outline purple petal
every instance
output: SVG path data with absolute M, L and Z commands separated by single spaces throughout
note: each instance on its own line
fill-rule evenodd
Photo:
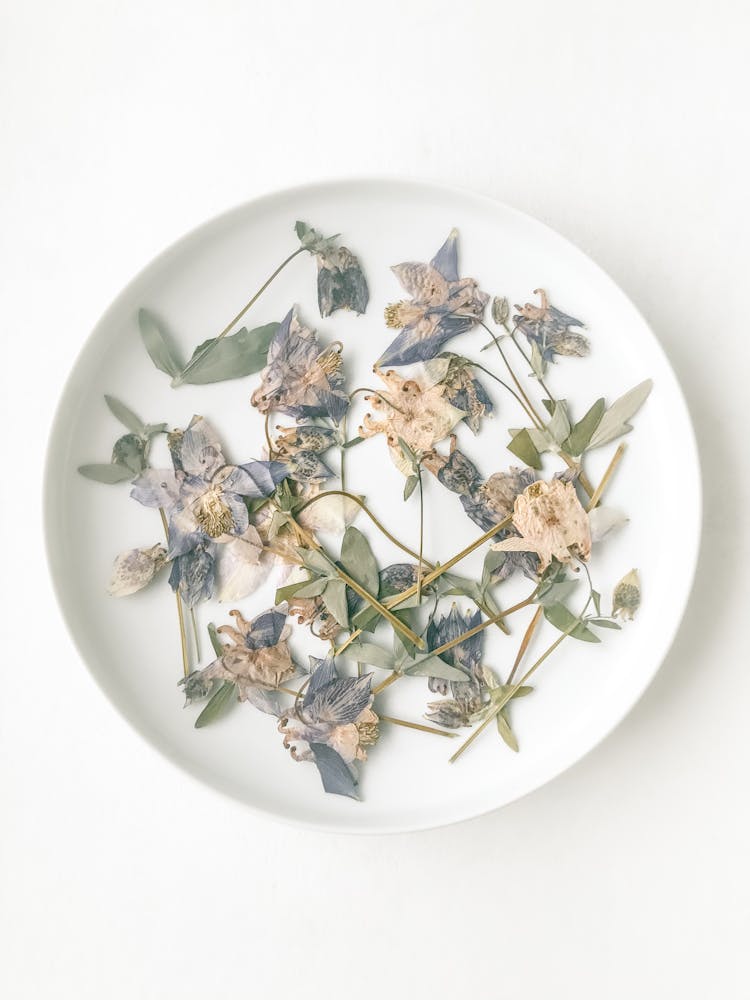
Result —
M 458 231 L 453 229 L 446 240 L 430 263 L 448 282 L 458 281 L 457 237 L 458 239 Z
M 162 508 L 168 509 L 174 506 L 179 496 L 179 484 L 174 472 L 170 470 L 162 470 L 148 469 L 133 481 L 133 487 L 129 495 L 147 507 Z
M 342 795 L 358 799 L 357 784 L 348 765 L 338 753 L 326 744 L 320 743 L 311 743 L 310 748 L 315 763 L 319 771 L 324 789 L 327 793 Z

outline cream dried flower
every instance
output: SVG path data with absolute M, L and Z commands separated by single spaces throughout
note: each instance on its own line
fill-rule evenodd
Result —
M 365 397 L 377 414 L 377 418 L 371 414 L 366 414 L 358 434 L 366 438 L 382 433 L 386 436 L 387 443 L 394 463 L 405 476 L 412 472 L 412 465 L 399 444 L 399 439 L 403 440 L 416 454 L 424 454 L 430 451 L 436 443 L 444 439 L 466 414 L 452 405 L 446 397 L 446 388 L 443 384 L 429 385 L 415 378 L 405 379 L 392 370 L 384 372 L 376 368 L 377 373 L 386 386 L 383 392 Z
M 613 601 L 612 616 L 624 620 L 632 620 L 641 603 L 641 593 L 639 577 L 637 570 L 633 569 L 623 577 L 616 586 L 613 593 Z
M 528 486 L 515 500 L 513 509 L 512 522 L 521 537 L 511 537 L 492 545 L 493 549 L 499 551 L 527 551 L 536 553 L 540 559 L 539 572 L 543 573 L 553 558 L 562 563 L 572 563 L 575 559 L 588 560 L 591 548 L 591 537 L 588 517 L 577 496 L 573 484 L 554 478 L 551 482 L 537 481 Z

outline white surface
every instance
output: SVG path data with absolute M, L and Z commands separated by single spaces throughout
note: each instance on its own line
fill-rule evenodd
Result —
M 283 5 L 205 4 L 3 4 L 2 266 L 4 294 L 3 409 L 7 410 L 3 510 L 5 647 L 0 726 L 3 815 L 0 989 L 9 997 L 239 997 L 304 991 L 306 998 L 330 997 L 346 981 L 358 998 L 408 994 L 521 997 L 747 996 L 749 677 L 746 667 L 747 328 L 747 14 L 740 3 L 572 3 L 560 4 L 385 3 L 372 9 L 328 2 Z M 598 751 L 541 792 L 479 821 L 433 833 L 383 839 L 324 838 L 264 822 L 183 777 L 153 754 L 104 701 L 67 640 L 44 570 L 40 524 L 41 455 L 60 384 L 85 335 L 128 277 L 181 231 L 256 193 L 312 177 L 373 172 L 403 173 L 467 185 L 538 215 L 588 251 L 629 293 L 659 334 L 687 391 L 701 445 L 707 514 L 698 578 L 684 626 L 659 676 L 636 709 Z
M 528 216 L 488 199 L 438 186 L 399 181 L 357 180 L 304 185 L 252 201 L 196 229 L 143 270 L 108 309 L 77 360 L 56 415 L 46 476 L 47 527 L 53 575 L 76 645 L 105 692 L 149 741 L 193 774 L 261 811 L 336 832 L 404 832 L 467 819 L 515 800 L 571 766 L 610 732 L 645 689 L 669 648 L 687 602 L 697 556 L 701 514 L 698 460 L 689 416 L 667 359 L 639 314 L 601 269 L 570 243 Z M 97 456 L 108 457 L 121 428 L 103 403 L 105 390 L 151 421 L 185 427 L 193 413 L 202 413 L 217 428 L 230 460 L 241 462 L 264 454 L 263 419 L 247 405 L 258 378 L 174 390 L 146 356 L 137 326 L 138 309 L 145 305 L 166 325 L 182 358 L 225 320 L 291 249 L 294 220 L 312 220 L 324 232 L 338 231 L 360 254 L 369 279 L 370 303 L 364 317 L 340 313 L 319 323 L 321 345 L 341 341 L 348 389 L 373 384 L 372 364 L 393 338 L 383 321 L 383 309 L 399 288 L 389 266 L 400 259 L 430 259 L 454 225 L 459 230 L 460 271 L 495 292 L 498 280 L 513 302 L 541 284 L 569 314 L 584 317 L 594 348 L 585 362 L 562 362 L 549 371 L 550 391 L 569 399 L 577 417 L 602 393 L 612 402 L 649 376 L 654 391 L 636 416 L 624 466 L 607 490 L 605 503 L 627 512 L 629 522 L 593 549 L 589 569 L 608 609 L 616 582 L 635 564 L 646 596 L 635 626 L 602 635 L 602 645 L 567 642 L 534 683 L 534 695 L 514 705 L 511 719 L 523 752 L 510 754 L 495 737 L 483 739 L 453 768 L 446 763 L 458 745 L 389 727 L 361 770 L 362 802 L 322 795 L 315 768 L 293 767 L 270 718 L 245 709 L 197 734 L 192 724 L 202 705 L 184 712 L 176 681 L 182 675 L 174 603 L 165 580 L 129 600 L 113 601 L 106 591 L 115 554 L 135 546 L 156 544 L 163 533 L 156 513 L 131 501 L 127 484 L 106 487 L 81 478 L 76 468 Z M 348 452 L 347 488 L 364 496 L 386 525 L 415 546 L 419 534 L 418 503 L 403 504 L 403 477 L 391 460 L 382 436 Z M 428 479 L 425 484 L 425 551 L 431 561 L 444 563 L 482 533 L 463 513 L 456 496 Z M 496 411 L 475 437 L 465 425 L 456 428 L 458 442 L 485 477 L 512 463 L 506 430 L 524 418 L 515 402 L 485 377 Z M 279 277 L 250 314 L 250 326 L 284 316 L 294 301 L 303 322 L 317 321 L 316 267 L 303 257 Z M 261 589 L 242 601 L 204 603 L 195 610 L 199 629 L 228 620 L 228 609 L 237 605 L 248 620 L 273 603 L 280 576 L 273 571 Z M 378 699 L 380 714 L 419 720 L 432 696 L 422 678 L 402 682 Z M 514 641 L 493 628 L 483 635 L 483 662 L 506 676 L 532 612 L 510 620 Z M 491 356 L 480 354 L 488 333 L 477 327 L 450 345 L 505 375 Z M 299 663 L 327 653 L 328 645 L 295 627 L 291 647 Z M 404 556 L 360 517 L 381 567 Z M 531 586 L 520 574 L 496 593 L 506 608 L 526 598 Z M 615 442 L 587 457 L 587 475 L 599 483 L 617 446 Z M 546 626 L 535 635 L 526 664 L 530 665 L 558 634 Z M 456 572 L 479 579 L 486 547 L 462 561 Z M 351 437 L 369 406 L 359 397 L 348 414 Z M 683 476 L 683 505 L 675 513 L 670 484 Z M 152 464 L 163 468 L 168 450 L 157 442 Z M 322 537 L 329 553 L 339 552 L 341 536 Z M 560 471 L 560 461 L 549 457 L 545 475 Z M 379 630 L 374 641 L 388 647 L 389 631 Z M 572 606 L 585 599 L 585 581 L 581 581 Z

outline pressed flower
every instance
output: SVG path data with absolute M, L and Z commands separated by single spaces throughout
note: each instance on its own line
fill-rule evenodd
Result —
M 238 466 L 226 463 L 218 437 L 209 423 L 202 417 L 195 416 L 185 431 L 178 431 L 168 435 L 174 470 L 146 470 L 134 481 L 131 496 L 146 506 L 163 508 L 168 524 L 168 559 L 173 561 L 170 582 L 190 606 L 213 594 L 215 543 L 228 542 L 246 532 L 249 526 L 249 516 L 245 499 L 258 499 L 270 495 L 290 471 L 285 463 L 257 461 Z
M 516 304 L 519 313 L 512 318 L 516 326 L 531 344 L 535 343 L 544 361 L 554 361 L 555 355 L 583 357 L 589 353 L 590 345 L 586 337 L 570 328 L 583 326 L 582 322 L 549 305 L 547 294 L 543 289 L 536 289 L 534 293 L 540 296 L 540 306 L 527 303 L 522 307 Z
M 150 583 L 167 562 L 165 546 L 158 544 L 148 548 L 137 548 L 121 553 L 115 560 L 109 591 L 111 596 L 127 596 L 137 592 Z
M 280 457 L 289 457 L 303 451 L 321 454 L 331 447 L 339 442 L 340 437 L 339 432 L 333 429 L 315 425 L 299 425 L 290 428 L 276 427 L 278 433 L 275 442 L 275 450 Z
M 338 244 L 337 236 L 326 238 L 315 229 L 302 222 L 298 221 L 294 227 L 303 247 L 316 257 L 318 268 L 318 302 L 321 316 L 326 317 L 338 309 L 348 309 L 360 314 L 365 312 L 369 298 L 367 282 L 357 257 L 346 247 Z
M 450 403 L 465 414 L 464 420 L 476 435 L 479 431 L 481 419 L 493 412 L 493 404 L 481 382 L 473 374 L 474 368 L 467 359 L 455 354 L 442 354 L 435 361 L 447 361 L 445 372 L 440 381 L 445 387 L 445 395 Z
M 318 767 L 326 790 L 357 798 L 355 761 L 364 761 L 367 756 L 367 748 L 378 740 L 378 717 L 372 708 L 371 676 L 339 678 L 332 658 L 321 660 L 311 656 L 312 673 L 304 697 L 278 722 L 284 745 L 297 761 L 313 760 Z
M 297 482 L 308 485 L 318 485 L 333 476 L 333 472 L 320 458 L 314 451 L 299 450 L 292 455 L 285 462 L 289 478 Z
M 326 641 L 333 639 L 342 631 L 342 627 L 326 608 L 321 596 L 307 598 L 294 596 L 289 599 L 289 616 L 297 619 L 297 624 L 309 626 L 314 635 Z
M 587 560 L 590 554 L 591 538 L 588 517 L 578 498 L 572 483 L 553 478 L 550 482 L 540 481 L 532 483 L 515 500 L 513 510 L 513 524 L 520 536 L 506 538 L 491 547 L 497 551 L 535 552 L 539 558 L 539 571 L 543 573 L 553 558 L 562 563 L 572 563 L 575 559 Z
M 368 438 L 384 433 L 394 463 L 406 476 L 412 472 L 412 463 L 404 453 L 399 442 L 403 440 L 414 453 L 421 454 L 429 452 L 437 442 L 441 441 L 464 416 L 463 412 L 455 407 L 447 400 L 445 385 L 425 385 L 418 379 L 404 379 L 391 369 L 385 372 L 378 370 L 378 374 L 386 387 L 385 391 L 364 397 L 376 411 L 376 415 L 366 414 L 359 429 L 360 436 Z
M 440 658 L 451 665 L 462 670 L 466 675 L 466 681 L 451 681 L 450 685 L 454 697 L 472 700 L 480 696 L 483 679 L 481 663 L 484 633 L 480 631 L 440 654 Z M 481 612 L 463 615 L 454 603 L 448 615 L 443 615 L 439 621 L 431 620 L 426 633 L 428 648 L 432 650 L 452 641 L 481 623 Z M 441 678 L 429 677 L 429 690 L 443 694 L 447 694 L 449 682 Z
M 205 696 L 216 681 L 229 681 L 235 684 L 239 698 L 246 701 L 250 688 L 260 688 L 270 690 L 277 688 L 295 674 L 296 670 L 287 643 L 292 628 L 286 623 L 287 615 L 283 606 L 267 610 L 248 622 L 237 609 L 229 612 L 235 621 L 235 626 L 225 625 L 217 629 L 218 634 L 228 636 L 230 640 L 219 657 L 207 667 L 190 675 L 182 681 L 188 701 Z
M 293 307 L 284 319 L 274 337 L 268 351 L 268 363 L 261 373 L 261 384 L 252 395 L 251 402 L 261 413 L 277 410 L 288 414 L 298 420 L 326 416 L 338 424 L 348 408 L 349 400 L 344 388 L 344 377 L 342 372 L 341 345 L 337 343 L 322 349 L 315 332 L 300 323 Z
M 612 612 L 613 616 L 625 620 L 632 620 L 641 603 L 641 592 L 639 576 L 637 570 L 633 569 L 617 583 L 613 593 L 613 607 Z
M 384 312 L 387 326 L 401 331 L 379 360 L 378 365 L 403 365 L 434 358 L 444 343 L 456 336 L 468 331 L 481 319 L 489 297 L 478 288 L 478 284 L 473 278 L 458 278 L 457 245 L 458 234 L 455 228 L 429 264 L 412 262 L 395 265 L 392 270 L 411 299 L 389 305 Z

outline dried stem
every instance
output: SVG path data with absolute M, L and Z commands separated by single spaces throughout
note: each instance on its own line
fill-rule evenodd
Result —
M 185 678 L 189 675 L 190 671 L 186 632 L 183 608 L 179 590 L 176 590 L 175 595 L 178 615 L 183 671 Z M 167 517 L 162 507 L 159 510 L 165 535 L 168 542 L 169 533 Z
M 171 384 L 175 387 L 183 384 L 186 375 L 215 348 L 216 344 L 222 340 L 245 314 L 280 273 L 294 258 L 305 251 L 304 247 L 299 247 L 282 262 L 240 311 L 231 320 L 216 338 L 212 339 L 204 350 L 190 360 L 180 375 L 176 376 Z
M 430 652 L 431 655 L 439 656 L 443 653 L 484 630 L 496 622 L 528 606 L 533 602 L 536 595 L 536 589 L 529 597 L 505 610 L 498 613 L 462 634 L 438 647 Z
M 512 668 L 507 679 L 506 684 L 511 684 L 518 668 L 524 657 L 536 629 L 541 619 L 543 611 L 543 607 L 539 604 L 527 628 L 518 651 Z
M 455 738 L 458 734 L 456 733 L 417 723 L 407 721 L 388 716 L 378 715 L 379 721 L 415 730 L 449 738 Z
M 592 511 L 598 504 L 604 491 L 622 458 L 626 448 L 625 442 L 619 444 L 599 484 L 592 494 L 587 508 L 587 512 Z

